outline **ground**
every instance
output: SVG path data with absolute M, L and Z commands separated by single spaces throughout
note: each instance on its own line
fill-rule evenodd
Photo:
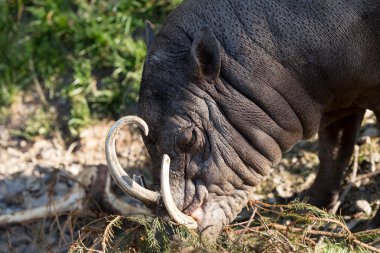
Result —
M 83 129 L 78 139 L 68 144 L 61 131 L 54 131 L 44 137 L 24 138 L 19 132 L 25 130 L 25 122 L 34 117 L 38 110 L 31 97 L 21 97 L 12 107 L 7 117 L 1 121 L 0 132 L 0 214 L 7 214 L 40 206 L 56 199 L 62 198 L 78 185 L 78 175 L 85 170 L 89 170 L 95 167 L 104 167 L 106 163 L 104 152 L 104 143 L 106 135 L 113 121 L 107 120 L 97 121 Z M 109 213 L 99 209 L 86 210 L 79 212 L 71 212 L 66 215 L 56 216 L 21 224 L 0 226 L 0 252 L 67 252 L 84 232 L 83 226 L 96 230 L 96 226 L 91 227 L 92 222 L 106 217 Z M 362 175 L 372 175 L 366 179 L 356 182 L 345 197 L 339 211 L 348 225 L 353 227 L 357 225 L 357 220 L 362 220 L 362 224 L 375 213 L 380 204 L 380 190 L 376 182 L 380 177 L 375 173 L 380 169 L 379 132 L 375 126 L 375 117 L 369 112 L 366 116 L 358 141 L 359 147 L 359 168 L 357 179 Z M 284 202 L 308 187 L 314 179 L 318 164 L 316 136 L 310 140 L 299 143 L 292 151 L 286 154 L 280 164 L 273 169 L 267 179 L 255 189 L 254 199 L 267 203 Z M 133 127 L 121 132 L 117 147 L 119 157 L 124 167 L 133 168 L 128 173 L 144 174 L 149 185 L 149 159 L 138 133 Z M 112 191 L 126 202 L 134 205 L 139 208 L 143 208 L 141 203 L 126 196 L 113 184 Z M 346 181 L 350 179 L 353 163 L 347 171 Z M 241 221 L 244 213 L 237 220 Z
M 64 142 L 64 138 L 58 130 L 47 137 L 37 137 L 32 140 L 16 137 L 19 131 L 24 130 L 27 119 L 33 117 L 38 109 L 36 103 L 28 103 L 31 97 L 21 99 L 13 105 L 8 118 L 0 127 L 0 215 L 28 209 L 43 205 L 55 199 L 61 198 L 70 192 L 74 185 L 79 174 L 84 170 L 104 166 L 106 162 L 104 150 L 105 138 L 110 127 L 113 123 L 113 120 L 98 121 L 82 130 L 79 139 L 69 144 Z M 89 212 L 80 215 L 88 218 L 77 219 L 78 214 L 71 214 L 66 216 L 36 221 L 26 224 L 0 227 L 0 252 L 67 252 L 68 248 L 78 236 L 79 229 L 89 221 L 107 215 L 104 213 L 96 214 Z M 119 134 L 119 140 L 117 144 L 121 163 L 139 173 L 145 175 L 149 178 L 149 174 L 144 171 L 148 164 L 146 153 L 136 129 L 131 128 Z M 117 187 L 113 186 L 113 190 L 127 201 L 141 208 L 141 203 L 123 195 Z

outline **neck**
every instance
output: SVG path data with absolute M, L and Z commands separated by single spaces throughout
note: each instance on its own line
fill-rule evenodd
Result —
M 303 89 L 299 82 L 283 69 L 276 66 L 274 61 L 268 66 L 261 66 L 250 72 L 243 66 L 227 55 L 223 53 L 222 62 L 222 70 L 220 79 L 212 85 L 208 85 L 207 92 L 215 102 L 219 111 L 220 117 L 225 118 L 225 123 L 231 130 L 228 134 L 234 136 L 230 143 L 235 146 L 235 150 L 242 160 L 248 157 L 255 157 L 254 161 L 246 161 L 247 164 L 253 163 L 252 168 L 256 168 L 254 173 L 265 175 L 271 166 L 276 165 L 281 158 L 283 152 L 287 151 L 295 144 L 304 138 L 310 137 L 317 132 L 321 115 L 320 105 Z M 265 165 L 261 170 L 255 162 L 257 157 L 268 159 L 268 163 L 260 162 Z M 252 150 L 257 154 L 253 155 Z

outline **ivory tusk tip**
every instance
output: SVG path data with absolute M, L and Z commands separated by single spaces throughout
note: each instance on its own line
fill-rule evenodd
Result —
M 164 154 L 163 157 L 163 164 L 165 165 L 169 165 L 170 163 L 170 157 L 166 154 Z
M 183 213 L 177 208 L 175 204 L 170 190 L 169 175 L 170 162 L 170 158 L 168 155 L 164 154 L 162 159 L 161 176 L 161 186 L 162 196 L 164 203 L 165 206 L 169 214 L 173 220 L 179 224 L 185 225 L 187 228 L 192 229 L 197 229 L 198 225 L 198 224 L 192 217 L 187 215 Z

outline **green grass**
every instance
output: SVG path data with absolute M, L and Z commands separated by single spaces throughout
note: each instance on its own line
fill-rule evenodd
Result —
M 155 23 L 161 23 L 170 11 L 179 4 L 180 0 L 126 0 L 98 1 L 74 0 L 70 1 L 62 0 L 0 0 L 0 51 L 2 55 L 0 59 L 0 113 L 5 114 L 5 109 L 11 105 L 17 96 L 22 96 L 25 92 L 38 93 L 45 109 L 50 106 L 57 107 L 65 104 L 69 108 L 63 119 L 66 122 L 72 136 L 78 135 L 79 129 L 89 123 L 92 118 L 98 118 L 110 116 L 118 116 L 126 112 L 129 106 L 134 104 L 137 100 L 143 62 L 145 57 L 146 47 L 144 41 L 144 20 L 150 20 Z

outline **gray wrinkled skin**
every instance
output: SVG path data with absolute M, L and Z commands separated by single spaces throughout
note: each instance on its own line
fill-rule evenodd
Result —
M 231 222 L 245 205 L 253 186 L 257 185 L 281 159 L 281 153 L 289 150 L 294 144 L 319 132 L 321 136 L 321 156 L 326 162 L 321 162 L 321 173 L 308 193 L 311 202 L 324 207 L 334 201 L 336 189 L 340 182 L 342 171 L 349 159 L 356 134 L 364 109 L 369 108 L 380 114 L 380 3 L 375 0 L 328 0 L 324 1 L 272 0 L 187 0 L 171 14 L 149 47 L 143 73 L 139 105 L 139 114 L 148 124 L 151 132 L 144 140 L 154 164 L 155 188 L 159 189 L 159 168 L 162 155 L 167 153 L 171 158 L 171 178 L 172 192 L 178 208 L 197 219 L 200 232 L 214 238 L 226 224 Z M 324 194 L 318 194 L 323 188 Z

